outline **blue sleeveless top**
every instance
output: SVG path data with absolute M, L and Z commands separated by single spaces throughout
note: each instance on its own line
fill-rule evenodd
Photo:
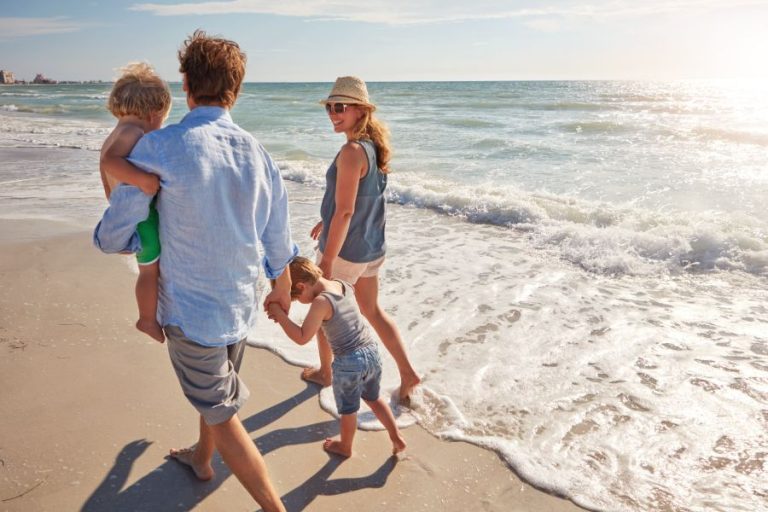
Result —
M 378 167 L 374 143 L 369 140 L 356 141 L 364 148 L 368 161 L 368 172 L 359 182 L 354 211 L 346 238 L 339 254 L 342 259 L 357 263 L 367 263 L 384 256 L 386 248 L 385 239 L 385 225 L 386 221 L 384 192 L 387 184 L 387 176 Z M 325 252 L 329 229 L 336 207 L 335 197 L 337 177 L 336 157 L 326 173 L 326 187 L 321 206 L 321 218 L 323 222 L 323 228 L 319 238 L 320 251 Z

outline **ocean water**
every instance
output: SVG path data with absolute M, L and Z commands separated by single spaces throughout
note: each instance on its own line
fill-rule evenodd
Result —
M 379 116 L 391 127 L 394 152 L 388 199 L 388 259 L 382 274 L 381 302 L 399 324 L 415 367 L 426 377 L 412 411 L 401 411 L 400 422 L 417 421 L 437 436 L 468 441 L 495 451 L 525 480 L 594 510 L 741 511 L 768 510 L 768 184 L 768 84 L 711 82 L 448 82 L 442 83 L 369 83 Z M 9 156 L 0 170 L 0 218 L 53 218 L 92 227 L 106 206 L 97 173 L 98 148 L 114 122 L 104 108 L 109 85 L 1 86 L 0 90 L 0 144 Z M 280 164 L 291 198 L 293 236 L 306 256 L 313 253 L 309 230 L 318 219 L 325 169 L 344 140 L 334 133 L 319 103 L 331 84 L 246 84 L 232 116 L 266 146 Z M 252 332 L 252 341 L 299 365 L 316 361 L 315 347 L 296 347 L 266 320 Z M 384 388 L 393 393 L 399 381 L 393 361 L 385 356 Z M 173 84 L 174 106 L 169 123 L 180 119 L 186 110 L 180 87 Z M 330 410 L 332 398 L 324 391 L 320 403 Z

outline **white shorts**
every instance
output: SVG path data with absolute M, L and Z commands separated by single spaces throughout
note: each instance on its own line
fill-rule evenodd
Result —
M 370 262 L 362 263 L 356 263 L 345 260 L 338 256 L 333 265 L 332 271 L 333 275 L 326 278 L 339 279 L 354 285 L 360 277 L 365 278 L 377 276 L 380 268 L 384 262 L 385 256 L 379 258 Z M 322 253 L 318 248 L 317 252 L 316 261 L 318 265 L 322 259 Z

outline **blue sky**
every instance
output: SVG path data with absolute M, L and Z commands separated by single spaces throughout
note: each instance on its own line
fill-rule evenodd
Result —
M 247 81 L 332 81 L 338 75 L 356 74 L 370 81 L 431 80 L 624 79 L 765 78 L 768 74 L 768 0 L 597 0 L 593 1 L 389 0 L 356 1 L 336 0 L 288 0 L 134 1 L 0 0 L 0 69 L 12 70 L 18 78 L 31 79 L 37 72 L 60 80 L 113 79 L 119 67 L 130 61 L 147 60 L 169 81 L 178 80 L 176 51 L 186 36 L 197 28 L 238 41 L 249 57 Z

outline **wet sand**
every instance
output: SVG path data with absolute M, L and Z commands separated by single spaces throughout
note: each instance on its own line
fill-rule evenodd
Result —
M 207 483 L 197 481 L 188 469 L 165 457 L 170 448 L 187 446 L 196 439 L 197 414 L 184 398 L 169 363 L 166 348 L 135 330 L 134 279 L 127 257 L 102 255 L 91 244 L 90 233 L 71 233 L 70 227 L 51 222 L 0 220 L 0 412 L 0 510 L 19 511 L 254 510 L 258 508 L 217 456 L 213 459 L 217 477 Z M 494 453 L 468 444 L 440 441 L 416 425 L 403 431 L 409 446 L 401 461 L 390 456 L 391 446 L 385 432 L 357 432 L 354 457 L 344 461 L 321 450 L 322 440 L 338 433 L 338 423 L 318 406 L 318 387 L 299 380 L 299 371 L 268 351 L 248 347 L 241 374 L 253 394 L 239 416 L 265 457 L 269 471 L 289 511 L 316 510 L 412 511 L 417 510 L 559 511 L 582 510 L 570 502 L 532 488 L 519 480 Z

